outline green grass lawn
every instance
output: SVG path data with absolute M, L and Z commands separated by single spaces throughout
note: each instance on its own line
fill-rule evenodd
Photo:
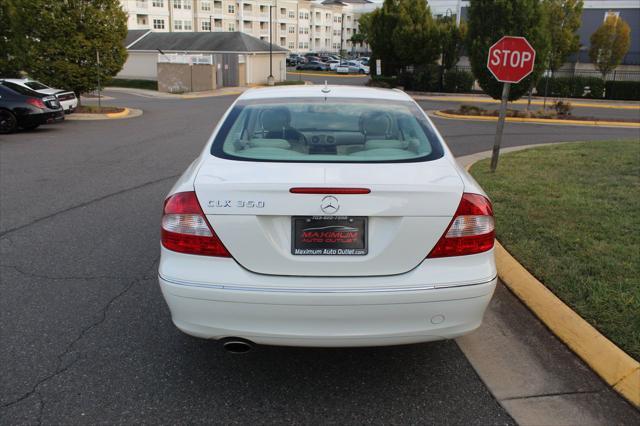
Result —
M 493 175 L 489 170 L 489 159 L 474 165 L 471 172 L 492 199 L 497 223 L 497 238 L 528 270 L 583 317 L 636 359 L 640 360 L 640 140 L 575 143 L 531 149 L 502 155 L 497 170 Z

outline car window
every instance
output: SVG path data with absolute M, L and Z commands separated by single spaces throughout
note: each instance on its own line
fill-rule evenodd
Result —
M 39 90 L 48 89 L 48 86 L 36 81 L 27 81 L 29 82 L 25 82 L 24 84 L 31 89 L 35 90 Z
M 42 95 L 32 90 L 25 87 L 12 82 L 5 81 L 1 82 L 0 83 L 1 84 L 18 93 L 27 96 L 41 97 Z
M 346 162 L 350 163 L 427 161 L 443 157 L 443 149 L 433 129 L 421 110 L 413 102 L 363 99 L 348 99 L 294 98 L 283 100 L 240 101 L 235 105 L 216 136 L 211 149 L 212 154 L 222 158 L 255 161 L 313 162 Z

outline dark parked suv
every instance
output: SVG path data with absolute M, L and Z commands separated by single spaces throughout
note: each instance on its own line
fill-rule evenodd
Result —
M 0 83 L 0 134 L 10 133 L 14 131 L 19 127 L 28 130 L 37 128 L 39 125 L 59 122 L 64 120 L 64 112 L 59 102 L 55 96 L 44 95 L 14 83 L 4 81 Z

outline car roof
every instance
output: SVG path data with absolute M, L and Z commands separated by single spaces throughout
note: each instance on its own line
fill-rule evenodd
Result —
M 296 97 L 315 98 L 348 98 L 371 99 L 398 101 L 409 101 L 413 99 L 402 91 L 395 89 L 387 89 L 355 86 L 317 85 L 300 85 L 298 86 L 284 86 L 265 88 L 256 88 L 245 91 L 238 99 L 241 100 L 253 100 L 276 99 Z

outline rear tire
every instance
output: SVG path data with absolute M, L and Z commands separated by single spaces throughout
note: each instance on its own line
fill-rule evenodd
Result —
M 5 110 L 0 110 L 0 134 L 7 134 L 11 133 L 15 131 L 17 127 L 17 120 L 15 116 L 12 112 Z

